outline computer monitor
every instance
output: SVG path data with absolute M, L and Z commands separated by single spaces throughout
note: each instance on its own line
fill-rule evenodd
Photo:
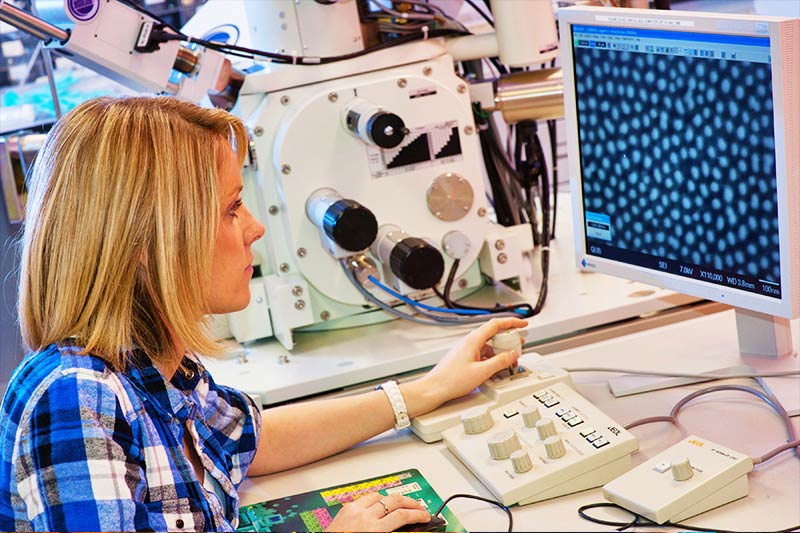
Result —
M 574 7 L 559 11 L 570 178 L 572 184 L 577 258 L 580 268 L 635 280 L 735 306 L 741 354 L 783 356 L 793 352 L 789 320 L 800 315 L 800 24 L 797 19 L 756 16 L 608 8 Z

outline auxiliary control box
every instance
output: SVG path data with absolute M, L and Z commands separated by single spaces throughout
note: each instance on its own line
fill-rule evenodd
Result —
M 521 398 L 492 409 L 480 406 L 462 413 L 462 423 L 442 432 L 442 436 L 447 446 L 504 505 L 527 504 L 603 485 L 632 468 L 631 454 L 639 448 L 635 437 L 603 413 L 565 383 L 559 382 Z

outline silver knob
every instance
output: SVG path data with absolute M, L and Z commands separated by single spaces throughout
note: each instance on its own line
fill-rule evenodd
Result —
M 552 419 L 548 418 L 542 418 L 535 423 L 535 427 L 538 433 L 540 440 L 544 440 L 549 437 L 558 434 L 554 423 Z
M 533 468 L 533 464 L 531 459 L 527 451 L 521 449 L 512 453 L 510 457 L 515 473 L 521 474 L 529 471 Z
M 488 440 L 488 444 L 491 457 L 496 460 L 508 459 L 511 453 L 522 448 L 515 430 L 507 430 L 495 434 Z
M 556 435 L 557 436 L 551 436 L 545 439 L 544 438 L 544 443 L 547 455 L 551 459 L 557 459 L 565 455 L 566 451 L 563 441 L 561 437 Z
M 674 458 L 671 463 L 671 468 L 673 476 L 676 481 L 684 481 L 690 479 L 693 475 L 693 470 L 687 457 L 680 457 L 678 458 Z
M 541 419 L 541 415 L 537 407 L 533 406 L 526 406 L 518 410 L 522 416 L 525 427 L 530 428 L 535 427 L 536 423 Z
M 483 406 L 478 406 L 464 411 L 461 416 L 461 420 L 466 434 L 477 434 L 482 433 L 493 427 L 494 423 L 492 416 L 487 407 Z

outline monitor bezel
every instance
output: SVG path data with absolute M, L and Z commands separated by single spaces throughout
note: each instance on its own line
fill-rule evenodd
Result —
M 780 317 L 793 318 L 800 316 L 800 130 L 800 107 L 795 101 L 800 90 L 800 62 L 788 57 L 789 40 L 793 39 L 796 46 L 800 46 L 800 20 L 767 16 L 591 7 L 581 7 L 559 9 L 560 50 L 564 84 L 564 100 L 569 173 L 572 198 L 576 264 L 581 270 L 612 275 L 661 287 L 701 298 L 724 303 L 737 307 Z M 572 38 L 572 25 L 586 25 L 668 30 L 746 36 L 769 37 L 772 66 L 774 114 L 781 278 L 781 299 L 604 258 L 587 252 L 586 245 L 586 222 L 584 217 L 582 175 L 579 151 Z

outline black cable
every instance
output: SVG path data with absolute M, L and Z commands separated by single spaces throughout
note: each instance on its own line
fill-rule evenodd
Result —
M 513 517 L 509 508 L 498 501 L 476 495 L 464 494 L 455 494 L 448 497 L 432 515 L 439 515 L 446 505 L 453 499 L 460 498 L 472 499 L 489 503 L 502 509 L 507 514 L 508 520 L 508 525 L 507 532 L 513 532 Z
M 463 309 L 483 311 L 487 311 L 491 313 L 496 313 L 513 312 L 519 314 L 523 318 L 527 318 L 533 316 L 533 309 L 531 305 L 526 303 L 511 305 L 503 305 L 497 304 L 493 307 L 485 307 L 464 305 L 452 300 L 450 295 L 456 272 L 461 260 L 455 259 L 452 264 L 447 278 L 445 284 L 443 292 L 436 287 L 432 287 L 434 292 L 444 302 L 447 307 L 454 309 Z M 525 313 L 520 313 L 519 309 L 524 309 Z
M 492 17 L 491 17 L 478 7 L 473 0 L 466 0 L 467 3 L 492 27 L 494 28 L 494 22 Z
M 590 522 L 602 525 L 617 527 L 619 532 L 632 527 L 642 528 L 651 527 L 667 527 L 678 528 L 690 531 L 722 533 L 752 533 L 753 530 L 742 531 L 740 530 L 726 530 L 715 528 L 700 527 L 688 525 L 684 523 L 675 523 L 667 521 L 661 524 L 656 523 L 649 519 L 613 503 L 607 502 L 589 504 L 579 507 L 578 512 L 580 517 Z M 630 522 L 617 522 L 599 519 L 588 515 L 586 511 L 595 508 L 608 508 L 621 510 L 630 514 L 635 518 Z M 800 525 L 780 530 L 767 531 L 759 529 L 759 533 L 791 533 L 800 531 Z

